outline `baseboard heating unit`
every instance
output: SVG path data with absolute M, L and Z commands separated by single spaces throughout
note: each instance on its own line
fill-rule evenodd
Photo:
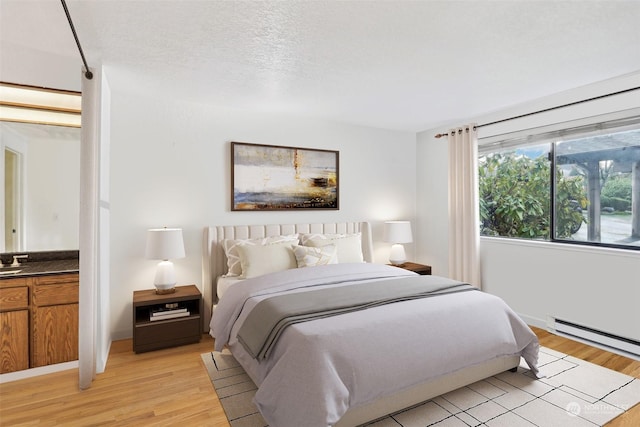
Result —
M 636 359 L 640 359 L 640 342 L 638 341 L 601 331 L 561 319 L 555 318 L 555 331 L 560 334 L 580 339 L 598 346 L 603 346 L 615 351 L 624 353 Z

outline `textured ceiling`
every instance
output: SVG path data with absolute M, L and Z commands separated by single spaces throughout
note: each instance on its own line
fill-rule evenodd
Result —
M 421 131 L 558 92 L 640 70 L 640 1 L 237 1 L 134 1 L 66 0 L 89 64 L 105 64 L 112 89 L 164 95 L 181 99 L 255 111 L 283 112 L 390 129 Z M 0 0 L 2 44 L 58 54 L 81 63 L 59 0 Z

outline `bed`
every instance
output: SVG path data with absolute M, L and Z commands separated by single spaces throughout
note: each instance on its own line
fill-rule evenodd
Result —
M 208 310 L 210 333 L 215 338 L 215 350 L 227 347 L 259 388 L 254 401 L 271 426 L 356 426 L 518 366 L 522 357 L 535 374 L 537 362 L 538 338 L 501 299 L 436 276 L 419 276 L 406 270 L 374 263 L 370 224 L 366 222 L 252 226 L 215 226 L 204 229 L 203 278 L 206 285 L 203 293 Z M 348 303 L 349 310 L 325 315 L 325 312 L 304 321 L 294 320 L 269 336 L 278 338 L 252 348 L 248 332 L 265 323 L 263 317 L 256 321 L 258 309 L 279 299 L 305 305 L 307 301 L 324 300 L 336 288 L 358 298 L 378 291 L 362 292 L 362 289 L 375 289 L 384 292 L 403 292 L 404 286 L 420 286 L 420 297 L 393 294 L 386 302 Z M 320 247 L 322 254 L 332 260 L 327 265 L 306 264 L 304 258 L 295 253 L 286 269 L 284 249 L 314 254 L 320 250 L 303 248 L 300 246 Z M 246 277 L 235 275 L 229 243 L 249 240 L 261 243 L 237 245 L 242 254 L 242 268 L 246 267 Z M 444 295 L 424 295 L 422 286 L 437 287 Z M 354 259 L 353 242 L 356 235 L 361 253 Z M 331 240 L 301 242 L 300 236 Z M 278 253 L 279 260 L 263 263 Z M 295 266 L 303 258 L 302 267 Z

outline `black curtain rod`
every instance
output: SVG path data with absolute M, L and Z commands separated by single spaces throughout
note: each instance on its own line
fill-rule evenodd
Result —
M 562 108 L 571 106 L 600 99 L 633 91 L 640 89 L 640 86 L 632 88 L 623 90 L 602 95 L 586 99 L 565 104 L 540 110 L 520 115 L 499 120 L 491 122 L 478 125 L 474 126 L 474 130 L 482 127 L 496 124 L 504 122 L 538 114 Z M 448 136 L 448 133 L 439 133 L 435 135 L 435 138 L 439 138 Z
M 71 29 L 77 45 L 80 54 L 85 67 L 85 77 L 90 80 L 94 77 L 91 71 L 90 71 L 78 38 L 69 12 L 65 0 L 61 0 L 61 2 L 68 20 Z

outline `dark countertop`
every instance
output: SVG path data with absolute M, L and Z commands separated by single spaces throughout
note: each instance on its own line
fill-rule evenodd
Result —
M 21 277 L 47 274 L 66 273 L 77 273 L 79 270 L 79 260 L 57 260 L 55 261 L 29 262 L 22 264 L 18 267 L 6 267 L 0 268 L 0 279 L 4 278 Z M 8 273 L 13 270 L 18 272 L 16 273 Z M 3 271 L 7 271 L 8 272 L 3 274 Z
M 69 273 L 75 273 L 79 272 L 79 259 L 77 251 L 65 251 L 63 252 L 33 253 L 26 252 L 30 256 L 18 267 L 12 267 L 6 263 L 0 269 L 0 279 L 50 274 Z M 2 256 L 3 261 L 7 261 L 4 256 Z M 11 271 L 19 271 L 16 273 L 11 273 Z M 13 254 L 2 254 L 10 256 Z

